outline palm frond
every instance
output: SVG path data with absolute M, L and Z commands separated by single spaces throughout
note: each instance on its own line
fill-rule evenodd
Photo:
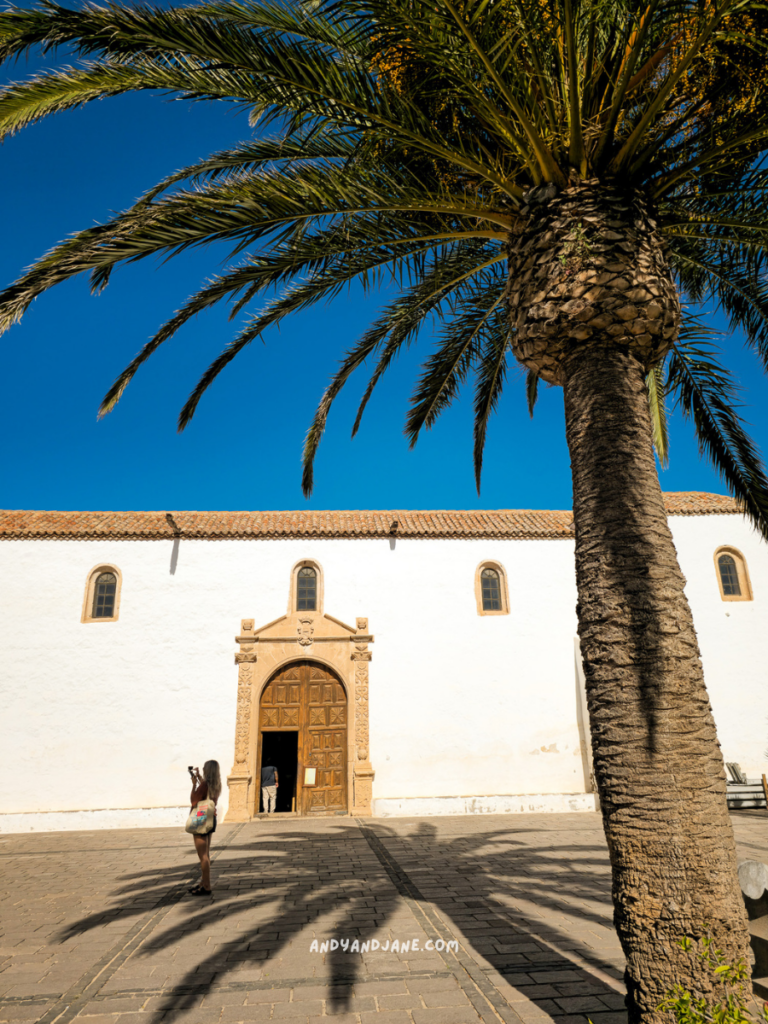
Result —
M 399 255 L 393 258 L 391 252 L 382 249 L 378 254 L 370 251 L 359 252 L 356 260 L 351 257 L 337 261 L 333 266 L 315 274 L 307 281 L 290 289 L 271 303 L 260 313 L 252 317 L 244 329 L 226 346 L 224 350 L 211 364 L 200 379 L 181 411 L 178 424 L 179 431 L 183 431 L 192 419 L 202 396 L 215 379 L 240 351 L 286 317 L 308 308 L 323 299 L 327 300 L 334 297 L 353 280 L 363 278 L 379 267 L 405 257 Z M 114 389 L 124 376 L 121 393 L 138 368 L 151 352 L 142 357 L 142 353 L 117 381 Z M 431 246 L 422 247 L 421 256 L 431 250 Z
M 490 418 L 497 409 L 505 381 L 507 362 L 509 351 L 509 328 L 505 309 L 498 303 L 492 313 L 476 375 L 474 407 L 474 431 L 473 458 L 476 488 L 479 496 L 480 492 L 484 452 Z
M 503 299 L 505 275 L 496 273 L 492 267 L 488 272 L 479 275 L 471 287 L 456 300 L 452 316 L 441 327 L 435 351 L 426 362 L 413 394 L 404 431 L 412 449 L 416 445 L 421 429 L 431 429 L 439 416 L 453 402 L 473 363 L 479 356 L 486 334 L 498 325 L 492 317 Z
M 0 292 L 0 332 L 19 320 L 36 296 L 56 284 L 82 272 L 91 271 L 94 289 L 103 287 L 115 266 L 157 254 L 169 255 L 218 241 L 230 242 L 233 255 L 265 239 L 269 245 L 295 243 L 316 221 L 379 214 L 400 213 L 406 231 L 409 217 L 423 218 L 424 214 L 453 219 L 454 229 L 446 222 L 445 236 L 455 233 L 455 224 L 466 221 L 463 231 L 503 239 L 501 232 L 497 236 L 493 225 L 506 220 L 506 216 L 461 194 L 437 196 L 423 188 L 412 176 L 391 174 L 383 170 L 369 173 L 366 185 L 351 183 L 343 168 L 331 163 L 258 174 L 232 182 L 210 182 L 197 191 L 183 191 L 149 204 L 143 201 L 108 224 L 87 230 L 51 250 L 11 286 Z M 478 220 L 486 222 L 483 229 L 477 225 Z
M 301 284 L 290 288 L 270 303 L 265 310 L 251 318 L 249 323 L 208 369 L 205 386 L 199 383 L 182 411 L 180 429 L 187 425 L 208 385 L 242 348 L 287 317 L 321 301 L 329 301 L 355 280 L 368 287 L 380 280 L 384 271 L 398 279 L 420 275 L 426 256 L 445 249 L 454 250 L 443 258 L 443 281 L 459 266 L 465 276 L 473 274 L 491 259 L 497 258 L 496 248 L 470 232 L 445 232 L 423 235 L 417 232 L 430 230 L 428 225 L 377 217 L 374 222 L 379 244 L 364 245 L 371 225 L 360 216 L 348 230 L 333 228 L 303 235 L 287 244 L 280 242 L 259 256 L 215 279 L 189 299 L 150 340 L 118 377 L 102 400 L 98 415 L 103 416 L 113 410 L 138 370 L 162 344 L 171 339 L 189 320 L 220 302 L 233 300 L 241 292 L 245 293 L 234 305 L 232 317 L 257 295 L 305 276 Z
M 145 194 L 144 201 L 150 201 L 180 182 L 186 182 L 188 186 L 198 185 L 207 180 L 236 178 L 266 168 L 272 170 L 278 163 L 287 165 L 293 162 L 307 164 L 313 161 L 349 161 L 359 149 L 359 139 L 356 133 L 327 132 L 318 129 L 301 133 L 297 137 L 281 136 L 246 142 L 232 149 L 218 152 L 205 159 L 181 169 L 165 178 Z
M 763 364 L 768 369 L 768 280 L 765 275 L 768 264 L 768 252 L 762 248 L 752 252 L 744 244 L 734 256 L 726 252 L 710 252 L 701 259 L 686 239 L 685 248 L 673 242 L 675 269 L 684 288 L 696 303 L 713 302 L 727 313 L 732 329 L 742 328 L 747 341 Z
M 476 242 L 466 242 L 453 247 L 421 274 L 413 285 L 386 307 L 345 359 L 326 390 L 317 409 L 304 443 L 302 488 L 305 496 L 310 496 L 313 486 L 314 462 L 332 404 L 351 375 L 367 358 L 382 350 L 358 409 L 352 432 L 353 436 L 357 433 L 365 410 L 375 388 L 400 351 L 416 340 L 427 318 L 475 287 L 471 280 L 486 269 L 486 251 Z
M 299 5 L 290 8 L 279 3 L 267 2 L 247 6 L 237 2 L 210 3 L 168 8 L 149 6 L 127 8 L 118 3 L 88 3 L 76 11 L 48 0 L 40 0 L 37 9 L 7 7 L 0 15 L 0 62 L 21 57 L 34 46 L 47 55 L 63 45 L 82 56 L 97 54 L 116 58 L 136 55 L 177 53 L 198 54 L 210 58 L 245 64 L 261 36 L 267 39 L 285 37 L 295 42 L 301 40 L 351 52 L 353 42 L 344 23 Z
M 669 459 L 669 438 L 665 403 L 664 372 L 662 365 L 657 365 L 648 372 L 645 379 L 649 403 L 654 448 L 662 468 L 667 468 Z
M 764 538 L 768 539 L 768 480 L 758 449 L 747 433 L 737 410 L 740 404 L 738 390 L 729 371 L 719 362 L 717 348 L 709 339 L 714 332 L 706 330 L 696 318 L 687 318 L 668 360 L 667 394 L 674 399 L 685 417 L 692 420 L 701 454 L 707 457 L 727 484 L 730 491 L 743 506 L 745 513 Z
M 220 100 L 247 101 L 252 97 L 253 87 L 251 76 L 238 69 L 218 69 L 214 75 L 206 62 L 187 58 L 177 58 L 172 65 L 156 59 L 136 57 L 130 64 L 113 62 L 91 63 L 82 68 L 66 67 L 54 74 L 39 74 L 20 84 L 13 84 L 0 92 L 0 139 L 9 137 L 24 128 L 48 116 L 79 107 L 94 100 L 140 90 L 163 90 L 180 94 L 179 98 L 190 100 Z

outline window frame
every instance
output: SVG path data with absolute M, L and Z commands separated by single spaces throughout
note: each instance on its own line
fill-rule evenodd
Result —
M 715 550 L 713 558 L 720 599 L 725 602 L 744 601 L 753 601 L 753 594 L 746 559 L 740 550 L 730 545 L 722 545 Z M 740 595 L 728 595 L 724 593 L 722 578 L 720 570 L 719 560 L 722 555 L 728 555 L 732 557 L 735 563 L 738 581 L 741 591 Z
M 492 560 L 484 560 L 477 567 L 475 574 L 475 592 L 478 616 L 491 616 L 508 615 L 510 611 L 506 570 L 500 562 Z M 485 569 L 491 569 L 498 573 L 499 581 L 499 587 L 501 608 L 497 610 L 487 610 L 483 608 L 482 589 L 482 574 Z
M 122 579 L 122 573 L 116 565 L 108 563 L 100 563 L 90 570 L 87 576 L 81 618 L 81 623 L 104 623 L 115 622 L 119 620 Z M 114 610 L 112 616 L 105 616 L 93 617 L 94 594 L 96 582 L 102 573 L 111 573 L 115 575 L 116 580 Z
M 288 614 L 297 616 L 322 615 L 324 607 L 324 575 L 321 565 L 314 559 L 302 559 L 293 566 L 291 572 L 289 593 Z M 299 571 L 304 568 L 310 568 L 314 570 L 316 575 L 316 609 L 312 611 L 308 610 L 298 610 L 298 577 Z

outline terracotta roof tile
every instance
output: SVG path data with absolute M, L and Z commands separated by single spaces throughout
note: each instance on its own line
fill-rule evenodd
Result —
M 508 538 L 567 538 L 572 536 L 572 513 L 568 511 L 526 510 L 502 510 L 469 511 L 436 510 L 348 511 L 251 511 L 229 512 L 203 511 L 144 512 L 12 511 L 0 511 L 0 539 L 32 538 L 99 539 L 169 539 L 176 535 L 174 522 L 184 538 L 278 538 L 389 537 L 395 520 L 397 537 Z M 700 492 L 677 492 L 664 494 L 668 515 L 738 514 L 741 509 L 731 497 Z

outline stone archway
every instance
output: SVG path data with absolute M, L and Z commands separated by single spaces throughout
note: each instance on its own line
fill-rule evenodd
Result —
M 336 675 L 346 689 L 348 720 L 344 766 L 350 814 L 369 816 L 372 812 L 372 786 L 374 771 L 369 759 L 369 719 L 368 696 L 370 649 L 375 638 L 368 633 L 368 619 L 358 617 L 355 629 L 330 616 L 316 613 L 296 612 L 284 616 L 256 630 L 252 619 L 242 619 L 240 635 L 235 638 L 240 647 L 234 661 L 239 666 L 234 764 L 228 780 L 229 805 L 225 821 L 230 822 L 249 821 L 258 808 L 257 779 L 253 776 L 259 751 L 259 709 L 262 692 L 279 670 L 296 661 L 305 660 L 324 666 Z

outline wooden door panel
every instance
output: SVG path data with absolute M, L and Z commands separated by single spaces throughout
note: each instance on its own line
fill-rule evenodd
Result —
M 346 745 L 346 736 L 344 731 L 326 729 L 322 730 L 317 730 L 321 739 L 322 749 L 326 751 L 333 750 L 343 750 Z
M 347 810 L 347 704 L 345 689 L 330 671 L 314 663 L 304 662 L 287 666 L 266 686 L 261 699 L 259 722 L 262 729 L 290 729 L 299 731 L 297 809 L 303 814 L 331 814 Z M 303 786 L 304 770 L 307 766 L 316 768 L 316 783 L 315 787 Z
M 281 708 L 280 723 L 281 727 L 287 729 L 298 729 L 299 725 L 299 707 L 293 708 Z
M 298 729 L 300 725 L 300 688 L 296 686 L 287 687 L 283 685 L 270 683 L 264 691 L 261 702 L 260 724 L 262 728 L 275 729 Z

